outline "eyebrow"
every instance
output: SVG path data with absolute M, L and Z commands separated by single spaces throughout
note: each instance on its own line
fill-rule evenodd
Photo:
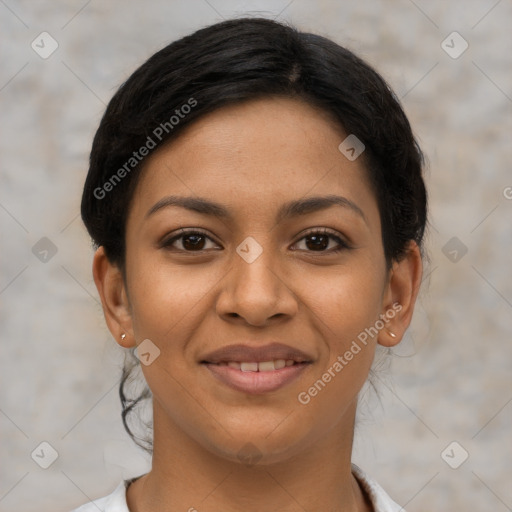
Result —
M 308 214 L 327 209 L 333 206 L 338 206 L 349 209 L 354 212 L 359 216 L 367 223 L 366 216 L 360 207 L 352 201 L 345 197 L 334 195 L 328 195 L 324 196 L 314 196 L 291 201 L 284 204 L 280 207 L 276 216 L 276 222 L 280 222 L 285 219 Z M 161 209 L 173 206 L 181 207 L 200 214 L 213 216 L 222 220 L 234 220 L 231 213 L 224 205 L 200 197 L 188 196 L 166 196 L 160 200 L 149 209 L 145 217 L 149 217 Z

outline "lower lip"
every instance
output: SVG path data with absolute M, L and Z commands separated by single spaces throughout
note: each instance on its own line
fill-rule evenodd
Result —
M 255 395 L 275 391 L 281 388 L 295 379 L 308 367 L 310 363 L 300 363 L 276 370 L 259 372 L 245 372 L 225 365 L 221 366 L 209 363 L 204 363 L 204 366 L 217 378 L 230 387 L 238 391 Z

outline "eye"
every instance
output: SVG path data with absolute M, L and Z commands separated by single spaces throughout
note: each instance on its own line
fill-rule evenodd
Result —
M 320 252 L 337 253 L 350 248 L 350 246 L 340 237 L 334 232 L 326 228 L 323 228 L 310 231 L 302 238 L 298 241 L 306 240 L 305 245 L 307 248 L 308 252 Z M 338 243 L 336 244 L 334 249 L 326 250 L 329 246 L 331 239 Z
M 184 252 L 199 252 L 208 249 L 206 241 L 208 240 L 212 242 L 214 241 L 202 231 L 196 229 L 194 230 L 179 229 L 179 234 L 166 239 L 162 242 L 161 247 L 164 248 L 172 249 L 175 243 L 179 241 L 181 247 L 174 247 L 178 250 Z
M 309 252 L 319 252 L 338 253 L 351 247 L 339 236 L 334 232 L 326 228 L 309 231 L 295 245 L 305 239 L 306 249 L 300 249 Z M 212 242 L 216 247 L 218 245 L 203 231 L 196 229 L 187 230 L 182 228 L 179 233 L 166 239 L 162 242 L 161 247 L 171 250 L 173 248 L 182 252 L 198 252 L 209 249 L 207 246 L 208 241 Z M 328 249 L 332 240 L 336 242 L 334 248 Z M 181 246 L 175 247 L 178 241 Z

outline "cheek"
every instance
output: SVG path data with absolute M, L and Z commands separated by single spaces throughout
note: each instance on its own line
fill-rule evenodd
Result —
M 206 266 L 186 264 L 182 265 L 171 264 L 159 250 L 132 254 L 131 262 L 127 262 L 134 334 L 137 344 L 148 338 L 159 350 L 158 357 L 153 364 L 142 367 L 146 380 L 156 397 L 162 392 L 177 407 L 183 386 L 192 387 L 190 370 L 197 364 L 189 347 L 190 341 L 199 337 L 207 344 L 209 331 L 198 333 L 207 320 L 213 306 L 210 294 L 223 276 L 222 272 Z M 175 390 L 168 394 L 169 389 Z
M 177 337 L 186 339 L 188 326 L 198 325 L 199 319 L 204 312 L 209 292 L 221 277 L 213 269 L 206 271 L 202 270 L 200 265 L 183 264 L 182 266 L 169 263 L 159 250 L 146 253 L 135 254 L 128 268 L 130 279 L 129 287 L 131 295 L 132 315 L 136 339 L 150 338 L 164 348 L 172 338 L 173 346 L 179 341 Z
M 132 260 L 127 262 L 134 334 L 137 344 L 148 338 L 159 350 L 158 357 L 149 365 L 142 365 L 144 376 L 154 396 L 173 418 L 177 424 L 196 414 L 203 424 L 209 419 L 203 416 L 204 411 L 195 400 L 196 392 L 189 393 L 184 391 L 195 387 L 190 371 L 196 364 L 187 351 L 188 342 L 197 336 L 196 331 L 204 323 L 208 310 L 212 307 L 209 292 L 222 276 L 213 271 L 200 271 L 199 266 L 187 265 L 171 265 L 155 252 L 145 254 L 132 255 Z M 190 430 L 194 423 L 183 426 Z
M 346 276 L 325 284 L 322 288 L 322 293 L 317 293 L 315 315 L 321 320 L 317 322 L 317 330 L 322 332 L 322 336 L 326 346 L 318 365 L 317 371 L 305 382 L 296 397 L 299 409 L 304 418 L 314 418 L 316 432 L 326 431 L 341 421 L 350 407 L 354 406 L 359 392 L 367 378 L 373 361 L 376 341 L 369 329 L 375 323 L 379 313 L 379 293 L 374 284 L 375 280 Z
M 381 310 L 383 289 L 383 281 L 379 263 L 367 262 L 356 262 L 355 257 L 353 262 L 337 269 L 330 268 L 309 276 L 307 281 L 301 285 L 302 290 L 297 293 L 308 300 L 307 306 L 313 311 L 315 317 L 324 322 L 327 334 L 326 338 L 331 340 L 333 348 L 342 348 L 347 339 L 357 336 L 359 332 L 375 322 Z
M 329 270 L 329 274 L 310 281 L 301 296 L 308 297 L 308 306 L 311 310 L 310 318 L 325 345 L 317 372 L 310 384 L 315 387 L 302 390 L 308 395 L 304 401 L 318 396 L 317 407 L 328 406 L 329 401 L 341 404 L 350 402 L 366 379 L 373 360 L 377 333 L 374 327 L 381 311 L 382 275 L 372 270 L 380 266 L 363 263 L 349 268 L 340 268 L 338 272 Z

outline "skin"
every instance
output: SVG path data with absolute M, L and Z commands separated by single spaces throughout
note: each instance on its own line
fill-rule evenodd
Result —
M 93 273 L 110 331 L 120 345 L 129 348 L 149 338 L 160 350 L 160 355 L 142 370 L 154 397 L 154 450 L 152 470 L 129 487 L 126 497 L 131 511 L 236 511 L 370 511 L 372 507 L 351 472 L 351 457 L 357 396 L 369 373 L 377 342 L 388 347 L 399 343 L 410 323 L 421 280 L 422 265 L 419 247 L 411 241 L 406 257 L 387 270 L 383 249 L 379 210 L 361 157 L 351 162 L 337 148 L 347 135 L 326 113 L 295 99 L 267 98 L 222 108 L 193 123 L 176 139 L 149 156 L 129 210 L 126 233 L 126 283 L 119 268 L 108 261 L 101 246 L 94 256 Z M 208 351 L 249 340 L 255 347 L 274 340 L 297 347 L 314 357 L 301 376 L 275 392 L 252 396 L 232 389 L 216 379 L 199 361 Z M 376 322 L 398 302 L 402 308 L 306 406 L 298 401 L 298 393 L 308 390 L 364 330 Z M 275 222 L 278 208 L 288 201 L 323 195 L 341 195 L 359 206 L 364 218 L 352 209 L 338 205 Z M 231 212 L 232 219 L 221 219 L 173 205 L 146 215 L 160 199 L 170 195 L 197 196 L 220 203 Z M 334 253 L 339 241 L 328 237 L 328 246 L 317 249 L 309 236 L 319 228 L 328 228 L 351 246 Z M 257 241 L 264 252 L 251 264 L 240 257 L 235 248 L 249 235 Z M 165 248 L 162 243 L 182 227 L 205 231 L 196 250 L 188 237 L 180 238 Z M 242 464 L 237 454 L 249 441 L 262 457 L 253 465 Z

